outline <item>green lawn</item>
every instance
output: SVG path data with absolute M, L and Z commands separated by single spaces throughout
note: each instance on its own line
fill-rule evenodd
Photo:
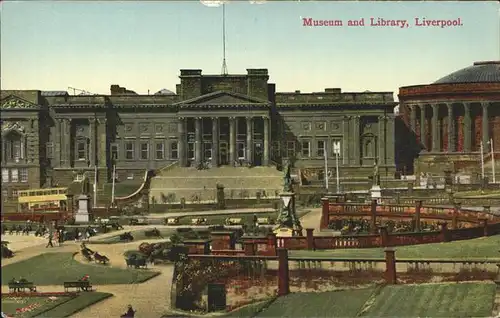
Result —
M 295 293 L 282 297 L 277 298 L 270 306 L 259 313 L 256 317 L 348 317 L 355 317 L 361 310 L 366 302 L 370 297 L 376 288 L 363 289 L 314 293 Z
M 494 235 L 496 236 L 484 237 L 476 239 L 450 242 L 396 247 L 396 257 L 400 259 L 475 259 L 495 258 L 500 259 L 500 235 Z M 384 258 L 384 248 L 367 248 L 365 249 L 346 249 L 324 250 L 313 251 L 301 250 L 290 251 L 290 256 L 295 257 L 304 257 L 308 258 L 321 257 L 344 258 Z
M 3 282 L 6 283 L 13 278 L 18 278 L 22 277 L 38 286 L 49 285 L 61 285 L 61 292 L 63 283 L 67 281 L 74 281 L 85 275 L 89 275 L 91 283 L 95 285 L 114 284 L 127 284 L 140 283 L 158 275 L 160 273 L 142 270 L 112 268 L 106 265 L 90 264 L 89 265 L 80 263 L 73 259 L 72 253 L 46 253 L 32 258 L 2 267 L 1 277 Z
M 45 312 L 37 317 L 45 317 L 49 318 L 60 317 L 68 317 L 80 311 L 109 297 L 114 296 L 110 293 L 94 292 L 87 292 L 85 293 L 81 293 L 76 297 L 71 299 L 52 309 Z
M 223 316 L 224 317 L 228 317 L 234 318 L 239 317 L 243 318 L 248 317 L 252 317 L 254 316 L 274 301 L 274 299 L 269 299 L 269 300 L 252 303 L 235 310 Z
M 491 283 L 463 283 L 455 284 L 404 285 L 388 286 L 382 289 L 368 309 L 362 315 L 369 317 L 395 317 L 403 315 L 409 317 L 489 317 L 492 313 L 496 288 L 495 284 Z
M 2 297 L 1 306 L 2 304 L 2 311 L 7 314 L 18 317 L 34 317 L 39 315 L 42 313 L 52 309 L 70 300 L 72 297 L 54 297 L 56 298 L 48 297 Z M 17 309 L 23 309 L 31 305 L 35 306 L 32 310 L 22 313 L 16 314 Z

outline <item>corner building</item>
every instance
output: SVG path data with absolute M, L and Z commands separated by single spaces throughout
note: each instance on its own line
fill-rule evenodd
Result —
M 153 95 L 140 95 L 117 85 L 111 85 L 111 95 L 70 95 L 65 91 L 13 90 L 1 90 L 2 146 L 2 197 L 14 203 L 18 189 L 66 186 L 84 173 L 91 181 L 97 166 L 99 184 L 110 182 L 114 165 L 119 181 L 142 179 L 146 170 L 158 170 L 175 164 L 186 169 L 186 173 L 193 172 L 187 167 L 197 167 L 202 164 L 209 168 L 238 165 L 275 166 L 289 159 L 305 178 L 316 181 L 324 172 L 324 152 L 326 151 L 332 173 L 335 173 L 335 155 L 333 145 L 340 146 L 339 160 L 341 176 L 345 180 L 358 176 L 364 178 L 372 173 L 374 163 L 378 162 L 381 172 L 392 179 L 394 171 L 394 101 L 392 92 L 374 92 L 346 93 L 337 88 L 329 88 L 317 93 L 275 93 L 275 84 L 269 84 L 268 69 L 248 69 L 246 75 L 203 75 L 201 70 L 188 69 L 180 71 L 180 83 L 176 87 L 176 93 L 161 91 Z
M 444 169 L 456 172 L 480 172 L 480 155 L 481 143 L 487 160 L 491 159 L 491 141 L 496 148 L 500 147 L 500 61 L 476 62 L 470 66 L 447 75 L 431 84 L 401 87 L 399 91 L 400 112 L 410 132 L 409 139 L 413 138 L 419 146 L 419 151 L 411 153 L 404 159 L 409 167 L 413 164 L 413 159 L 418 158 L 415 162 L 415 171 L 442 174 Z M 407 145 L 412 140 L 407 140 Z M 488 164 L 486 168 L 491 169 Z

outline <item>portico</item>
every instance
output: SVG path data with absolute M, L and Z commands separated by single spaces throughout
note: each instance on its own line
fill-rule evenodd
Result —
M 196 167 L 207 166 L 215 167 L 221 165 L 240 166 L 265 166 L 269 164 L 270 156 L 270 120 L 269 113 L 270 109 L 269 102 L 260 100 L 241 94 L 219 91 L 179 103 L 180 110 L 178 120 L 179 163 L 182 167 L 192 166 Z
M 179 117 L 179 161 L 182 166 L 193 166 L 197 167 L 204 164 L 208 164 L 213 167 L 224 165 L 239 166 L 237 165 L 264 166 L 269 164 L 270 125 L 269 120 L 269 116 L 264 115 L 258 116 L 215 116 L 211 115 L 211 117 L 187 116 Z

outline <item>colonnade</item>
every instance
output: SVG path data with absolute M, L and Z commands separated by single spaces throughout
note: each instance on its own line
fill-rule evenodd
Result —
M 410 125 L 412 130 L 417 136 L 426 151 L 435 152 L 468 152 L 477 151 L 479 146 L 472 138 L 479 128 L 473 126 L 473 120 L 479 116 L 481 117 L 481 122 L 480 133 L 485 152 L 488 151 L 487 145 L 491 138 L 489 122 L 490 122 L 489 111 L 490 102 L 469 102 L 457 103 L 445 102 L 410 104 Z M 445 133 L 442 129 L 443 124 L 447 128 Z M 442 106 L 446 106 L 446 112 L 444 112 Z M 463 122 L 458 119 L 463 115 Z M 480 104 L 480 108 L 473 106 Z M 427 138 L 429 132 L 431 138 Z M 446 141 L 443 140 L 446 133 Z M 430 118 L 430 125 L 427 124 Z M 459 105 L 463 107 L 453 107 Z M 463 140 L 459 139 L 463 136 Z
M 211 156 L 211 164 L 213 167 L 223 164 L 220 157 L 225 156 L 226 147 L 221 147 L 221 143 L 229 143 L 229 156 L 227 164 L 233 165 L 241 158 L 238 154 L 237 143 L 237 127 L 238 123 L 242 117 L 213 117 L 207 118 L 201 117 L 179 117 L 178 125 L 179 141 L 179 162 L 181 166 L 188 166 L 189 156 L 188 157 L 189 148 L 187 120 L 190 118 L 194 119 L 194 162 L 197 167 L 202 164 L 209 158 L 205 158 L 203 146 L 204 142 L 203 137 L 203 120 L 211 120 L 212 125 Z M 270 147 L 270 128 L 269 117 L 265 116 L 251 116 L 245 117 L 246 133 L 244 144 L 244 161 L 248 164 L 252 164 L 254 159 L 254 139 L 255 129 L 254 120 L 261 117 L 263 121 L 262 154 L 262 165 L 268 165 L 270 157 L 269 149 Z M 225 140 L 221 138 L 221 120 L 226 118 L 229 120 L 229 139 Z M 221 155 L 221 149 L 225 152 Z

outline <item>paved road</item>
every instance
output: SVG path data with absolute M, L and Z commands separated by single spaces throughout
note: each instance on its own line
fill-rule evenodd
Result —
M 274 212 L 277 210 L 270 208 L 249 208 L 245 209 L 234 209 L 214 210 L 191 212 L 173 212 L 161 213 L 149 214 L 145 216 L 132 216 L 138 218 L 149 218 L 153 219 L 158 218 L 174 217 L 187 216 L 198 216 L 220 214 L 220 215 L 231 214 L 236 214 L 259 213 Z

